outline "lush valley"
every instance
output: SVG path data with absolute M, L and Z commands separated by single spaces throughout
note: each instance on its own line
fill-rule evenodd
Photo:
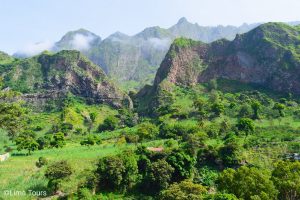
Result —
M 9 152 L 11 157 L 0 163 L 0 190 L 28 191 L 43 192 L 35 195 L 18 195 L 20 199 L 50 198 L 55 199 L 151 199 L 174 200 L 178 199 L 209 200 L 295 200 L 300 199 L 300 116 L 299 80 L 300 66 L 300 26 L 291 26 L 281 23 L 266 23 L 244 34 L 238 35 L 232 41 L 223 39 L 208 43 L 185 38 L 178 38 L 174 40 L 156 73 L 153 85 L 147 85 L 138 92 L 124 92 L 115 81 L 116 77 L 107 76 L 100 66 L 95 65 L 78 51 L 66 50 L 55 53 L 46 52 L 30 58 L 14 58 L 0 52 L 1 89 L 0 96 L 0 153 Z M 159 28 L 145 30 L 143 34 L 134 36 L 141 38 L 155 37 L 160 38 L 169 37 L 169 32 Z M 116 51 L 116 46 L 109 45 L 99 51 L 107 52 Z M 0 192 L 0 199 L 16 199 L 16 195 L 5 195 Z M 152 56 L 156 53 L 162 55 L 157 49 L 146 49 Z M 194 38 L 196 33 L 182 25 L 190 33 L 186 37 Z M 92 34 L 93 42 L 98 43 L 102 40 Z M 182 34 L 179 28 L 172 27 L 173 33 Z M 115 37 L 131 39 L 119 32 Z M 66 43 L 62 42 L 58 45 L 69 48 Z M 187 23 L 183 18 L 179 23 Z

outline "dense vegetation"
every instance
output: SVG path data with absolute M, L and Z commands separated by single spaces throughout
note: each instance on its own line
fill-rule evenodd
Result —
M 122 109 L 117 110 L 103 105 L 88 105 L 82 100 L 74 96 L 69 96 L 64 102 L 64 106 L 59 110 L 48 111 L 44 113 L 34 113 L 29 110 L 24 111 L 18 106 L 19 102 L 0 105 L 13 111 L 1 114 L 2 128 L 11 139 L 2 134 L 4 141 L 1 145 L 3 152 L 11 152 L 14 156 L 8 161 L 1 163 L 1 190 L 10 187 L 23 190 L 46 190 L 48 196 L 63 196 L 73 199 L 224 199 L 299 199 L 300 164 L 296 153 L 300 152 L 299 139 L 300 111 L 299 98 L 282 95 L 240 84 L 235 88 L 236 83 L 224 80 L 220 80 L 187 88 L 172 85 L 170 100 L 163 102 L 156 108 L 152 117 L 140 116 L 132 110 Z M 17 131 L 17 126 L 12 126 L 7 119 L 7 115 L 23 122 L 23 127 Z
M 0 80 L 0 154 L 10 153 L 11 157 L 0 163 L 0 191 L 25 191 L 26 195 L 0 193 L 0 199 L 27 199 L 48 197 L 55 199 L 106 199 L 221 200 L 296 200 L 300 199 L 300 97 L 289 92 L 279 93 L 259 86 L 226 79 L 212 79 L 206 82 L 190 84 L 189 75 L 182 79 L 187 84 L 177 84 L 169 80 L 170 70 L 158 71 L 164 73 L 162 80 L 158 80 L 153 87 L 147 87 L 138 94 L 131 92 L 127 95 L 123 93 L 107 78 L 105 74 L 78 52 L 74 51 L 63 51 L 56 54 L 44 53 L 36 57 L 25 59 L 14 59 L 0 52 L 0 69 L 4 80 Z M 177 53 L 176 48 L 188 49 L 202 43 L 179 37 L 175 42 L 170 51 L 171 56 Z M 285 43 L 286 47 L 293 55 L 288 60 L 298 57 L 298 49 L 292 50 L 299 41 L 299 37 Z M 40 95 L 63 89 L 68 91 L 61 96 L 43 101 L 38 101 L 45 97 Z M 268 35 L 268 31 L 263 30 L 263 40 L 258 44 L 265 45 L 264 41 L 273 39 L 277 42 L 281 40 L 282 35 Z M 182 69 L 187 71 L 200 70 L 206 67 L 198 60 L 193 60 L 189 67 Z M 286 38 L 296 37 L 297 27 L 288 29 L 282 24 L 277 24 L 275 28 L 293 30 Z M 104 96 L 111 101 L 92 101 L 99 96 Z M 35 97 L 30 101 L 24 101 L 24 94 Z M 274 30 L 272 24 L 266 24 L 263 28 Z M 250 39 L 249 33 L 246 39 L 239 35 L 236 41 Z M 161 30 L 155 34 L 167 34 Z M 261 27 L 250 33 L 261 31 Z M 32 101 L 38 102 L 38 109 Z M 150 34 L 154 30 L 145 30 Z

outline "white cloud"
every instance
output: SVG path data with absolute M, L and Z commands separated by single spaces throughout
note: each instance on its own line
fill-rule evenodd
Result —
M 90 47 L 90 43 L 96 38 L 92 35 L 86 35 L 80 34 L 76 34 L 73 38 L 73 40 L 71 42 L 72 48 L 76 49 L 77 50 L 88 50 Z
M 54 45 L 54 43 L 50 41 L 47 40 L 42 42 L 34 43 L 26 45 L 23 49 L 19 50 L 16 54 L 22 55 L 25 56 L 33 56 L 38 54 L 46 50 L 51 50 Z
M 149 38 L 148 41 L 150 44 L 151 45 L 156 49 L 161 50 L 168 49 L 171 43 L 171 40 L 169 39 L 165 39 L 153 38 Z

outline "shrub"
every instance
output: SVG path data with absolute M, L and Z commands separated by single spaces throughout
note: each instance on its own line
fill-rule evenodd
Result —
M 160 159 L 155 162 L 151 163 L 151 164 L 147 169 L 146 177 L 145 178 L 143 183 L 145 186 L 146 192 L 151 193 L 158 193 L 160 190 L 165 189 L 169 186 L 169 184 L 171 181 L 174 170 L 174 168 L 164 160 Z
M 102 124 L 100 124 L 98 128 L 98 132 L 108 131 L 112 131 L 116 129 L 117 128 L 119 123 L 119 119 L 114 116 L 110 116 L 108 117 L 104 120 Z
M 123 155 L 109 156 L 100 159 L 98 163 L 96 172 L 99 177 L 99 185 L 103 190 L 110 191 L 125 191 L 132 188 L 135 184 L 137 180 L 138 170 L 137 161 L 134 155 L 130 152 L 123 152 Z
M 141 124 L 140 124 L 137 130 L 137 135 L 139 136 L 139 140 L 141 141 L 151 139 L 156 138 L 159 133 L 159 130 L 156 125 L 153 124 L 149 122 L 145 122 Z
M 48 187 L 54 192 L 55 192 L 59 189 L 59 185 L 61 182 L 63 180 L 68 178 L 72 175 L 73 171 L 72 167 L 71 166 L 68 162 L 63 160 L 64 161 L 58 161 L 48 166 L 45 173 L 45 176 L 48 180 L 49 178 Z
M 48 164 L 48 160 L 44 157 L 39 157 L 38 162 L 37 160 L 36 165 L 39 169 L 40 168 Z
M 173 184 L 165 190 L 163 190 L 160 194 L 160 198 L 158 199 L 165 200 L 179 199 L 182 200 L 191 200 L 189 199 L 196 200 L 202 200 L 204 195 L 208 192 L 207 191 L 205 187 L 199 184 L 196 184 L 190 181 L 181 181 L 183 182 Z
M 235 170 L 229 168 L 223 171 L 217 181 L 219 190 L 231 193 L 235 195 L 239 198 L 246 199 L 254 199 L 273 200 L 277 199 L 277 194 L 278 192 L 270 178 L 269 174 L 265 171 L 255 168 L 250 168 L 243 166 Z

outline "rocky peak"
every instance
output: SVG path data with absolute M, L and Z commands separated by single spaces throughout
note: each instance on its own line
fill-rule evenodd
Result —
M 189 23 L 187 19 L 184 17 L 182 17 L 182 19 L 181 17 L 177 23 L 177 25 L 188 23 Z
M 55 47 L 53 49 L 54 51 L 67 50 L 73 50 L 86 51 L 95 46 L 101 43 L 101 37 L 87 30 L 83 29 L 78 29 L 78 30 L 67 32 L 61 39 L 61 40 L 55 43 Z
M 16 62 L 11 66 L 11 70 L 6 73 L 6 85 L 25 94 L 26 96 L 31 98 L 37 96 L 37 99 L 51 93 L 55 94 L 54 99 L 57 96 L 63 96 L 69 93 L 83 98 L 90 102 L 97 103 L 106 103 L 116 107 L 120 107 L 124 105 L 131 106 L 131 101 L 129 97 L 118 89 L 108 78 L 99 66 L 95 65 L 79 52 L 70 50 L 65 50 L 54 54 L 45 53 L 35 57 Z
M 281 92 L 291 92 L 296 94 L 300 94 L 300 50 L 299 46 L 300 42 L 300 28 L 291 26 L 281 23 L 266 23 L 245 34 L 237 35 L 234 41 L 221 40 L 208 44 L 198 43 L 194 41 L 185 39 L 179 39 L 175 40 L 160 67 L 155 78 L 155 84 L 156 86 L 165 80 L 178 85 L 192 85 L 198 82 L 205 82 L 214 78 L 221 78 L 239 81 L 246 83 L 254 83 L 273 90 Z

